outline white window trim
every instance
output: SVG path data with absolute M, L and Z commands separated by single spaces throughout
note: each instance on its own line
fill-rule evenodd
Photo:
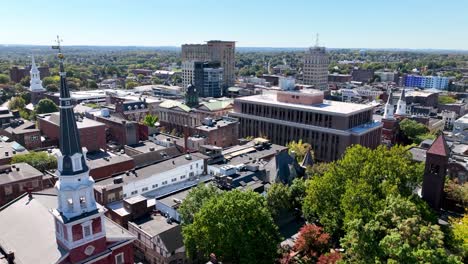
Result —
M 125 262 L 124 253 L 122 252 L 116 255 L 115 256 L 115 263 L 118 264 L 124 264 Z M 118 262 L 118 259 L 121 258 L 122 262 Z
M 92 220 L 85 222 L 80 225 L 82 225 L 83 239 L 87 239 L 92 238 L 94 234 L 93 233 L 92 224 Z M 90 234 L 89 236 L 85 236 L 85 227 L 89 227 L 90 229 Z

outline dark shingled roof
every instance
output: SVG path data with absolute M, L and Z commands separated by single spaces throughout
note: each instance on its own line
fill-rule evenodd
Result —
M 159 235 L 161 239 L 165 245 L 168 251 L 168 252 L 172 252 L 184 246 L 183 241 L 181 225 L 177 225 L 177 226 L 164 232 Z
M 63 156 L 63 162 L 61 172 L 60 170 L 61 175 L 72 175 L 81 173 L 88 170 L 84 155 L 81 157 L 82 169 L 78 171 L 73 171 L 72 161 L 71 156 L 77 153 L 82 154 L 82 149 L 80 141 L 80 138 L 77 126 L 73 109 L 73 104 L 71 100 L 70 92 L 67 86 L 66 76 L 63 64 L 63 58 L 60 61 L 60 100 L 60 150 Z

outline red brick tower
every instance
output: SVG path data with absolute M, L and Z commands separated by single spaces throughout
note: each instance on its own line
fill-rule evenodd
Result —
M 396 143 L 397 139 L 398 129 L 398 122 L 395 118 L 394 115 L 394 109 L 395 107 L 393 103 L 393 94 L 391 90 L 390 92 L 387 101 L 386 105 L 385 103 L 384 114 L 382 120 L 383 125 L 382 134 L 383 140 L 388 143 L 392 145 Z
M 426 159 L 422 190 L 422 198 L 429 203 L 429 204 L 433 209 L 437 210 L 439 209 L 442 198 L 445 180 L 445 177 L 447 173 L 448 162 L 450 151 L 448 146 L 442 133 L 433 143 L 429 149 L 426 153 Z

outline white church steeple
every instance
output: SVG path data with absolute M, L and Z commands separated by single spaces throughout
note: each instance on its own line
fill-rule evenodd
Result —
M 67 85 L 66 78 L 66 73 L 64 67 L 64 56 L 61 51 L 60 40 L 61 39 L 57 38 L 57 46 L 52 47 L 58 49 L 60 84 L 60 150 L 57 154 L 57 161 L 58 165 L 57 172 L 58 180 L 55 185 L 58 196 L 58 204 L 57 208 L 52 210 L 56 223 L 56 235 L 57 241 L 60 246 L 73 253 L 69 254 L 75 256 L 73 263 L 79 263 L 90 255 L 101 253 L 102 249 L 106 247 L 106 235 L 103 216 L 106 209 L 96 203 L 94 195 L 94 180 L 89 174 L 89 169 L 86 162 L 85 157 L 86 152 L 82 150 L 79 134 L 73 109 L 73 105 Z
M 390 90 L 389 96 L 386 104 L 385 105 L 383 118 L 386 119 L 394 119 L 394 111 L 393 96 L 393 92 Z
M 40 73 L 35 63 L 35 59 L 33 55 L 32 58 L 32 63 L 30 73 L 30 91 L 33 92 L 41 92 L 45 91 L 45 90 L 42 85 L 42 82 L 40 78 Z
M 399 99 L 397 103 L 397 107 L 396 112 L 395 114 L 401 116 L 405 116 L 406 114 L 406 103 L 405 88 L 403 88 L 402 92 Z

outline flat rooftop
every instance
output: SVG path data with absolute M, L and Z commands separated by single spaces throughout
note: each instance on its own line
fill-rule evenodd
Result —
M 20 181 L 26 180 L 37 177 L 43 176 L 43 173 L 26 163 L 18 163 L 10 165 L 6 165 L 0 173 L 0 185 Z
M 158 163 L 135 169 L 135 173 L 129 173 L 129 175 L 123 174 L 121 176 L 124 183 L 114 184 L 114 178 L 106 179 L 98 182 L 94 185 L 98 188 L 107 187 L 116 187 L 127 183 L 144 179 L 150 177 L 154 175 L 163 173 L 169 171 L 178 167 L 184 165 L 191 163 L 195 161 L 207 158 L 209 158 L 199 153 L 191 153 L 191 159 L 187 159 L 185 155 L 180 156 Z
M 164 216 L 158 215 L 152 215 L 152 216 L 138 220 L 134 222 L 139 228 L 147 233 L 151 236 L 153 237 L 173 228 L 177 228 L 179 225 L 176 223 L 169 224 Z
M 108 157 L 91 160 L 88 160 L 87 163 L 90 169 L 113 165 L 133 160 L 134 159 L 130 157 L 125 155 L 109 155 Z
M 309 105 L 288 103 L 278 101 L 276 93 L 266 93 L 264 94 L 256 95 L 244 97 L 240 97 L 235 99 L 237 101 L 255 103 L 255 104 L 274 105 L 280 107 L 303 110 L 305 111 L 334 114 L 339 115 L 348 115 L 369 110 L 370 110 L 374 107 L 368 105 L 333 101 L 324 100 L 323 103 L 313 105 Z
M 167 147 L 156 144 L 151 141 L 146 141 L 144 142 L 132 145 L 130 145 L 128 146 L 142 153 L 148 153 L 146 152 L 156 151 L 164 149 L 168 148 Z
M 187 196 L 191 190 L 191 189 L 192 188 L 188 189 L 174 193 L 171 194 L 160 199 L 157 199 L 157 202 L 159 202 L 166 205 L 166 206 L 173 207 L 179 204 L 174 201 L 177 200 L 183 201 Z
M 203 125 L 196 127 L 196 129 L 209 132 L 209 131 L 213 131 L 219 128 L 225 127 L 235 123 L 238 121 L 224 120 L 224 119 L 222 120 L 214 121 L 213 125 L 209 126 L 205 125 Z
M 84 118 L 76 121 L 78 129 L 85 128 L 102 126 L 106 126 L 102 123 L 88 118 Z M 39 117 L 44 120 L 59 126 L 60 120 L 60 116 L 59 111 L 55 113 L 40 115 Z
M 25 154 L 29 152 L 20 144 L 15 141 L 11 141 L 13 142 L 0 142 L 0 159 L 9 158 L 16 154 Z

